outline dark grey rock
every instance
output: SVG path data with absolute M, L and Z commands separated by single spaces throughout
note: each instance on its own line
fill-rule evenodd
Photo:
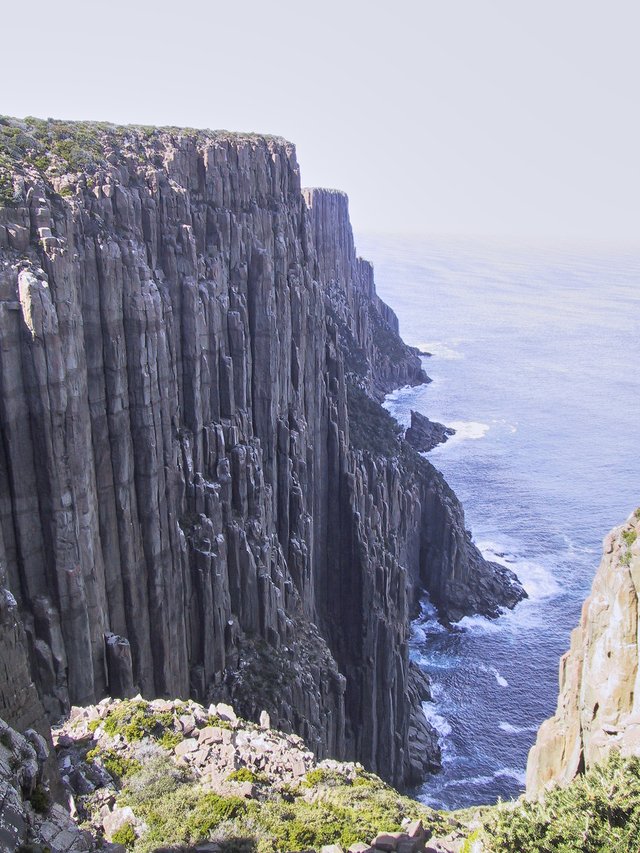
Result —
M 449 437 L 455 434 L 455 430 L 433 421 L 418 412 L 411 410 L 411 425 L 406 429 L 405 437 L 408 443 L 418 452 L 428 452 L 438 445 L 447 441 Z
M 466 535 L 462 510 L 439 474 L 406 446 L 384 420 L 380 446 L 355 445 L 347 389 L 357 389 L 371 405 L 395 386 L 426 381 L 418 353 L 401 342 L 396 315 L 376 295 L 371 265 L 356 256 L 344 193 L 301 189 L 294 147 L 282 139 L 175 131 L 148 136 L 132 129 L 105 144 L 94 175 L 45 180 L 26 164 L 15 164 L 24 190 L 15 205 L 0 209 L 0 293 L 0 561 L 7 566 L 7 584 L 18 600 L 5 644 L 9 661 L 21 656 L 19 673 L 0 669 L 0 707 L 12 721 L 38 711 L 17 613 L 26 628 L 32 666 L 50 718 L 112 692 L 232 700 L 239 712 L 256 720 L 264 709 L 274 726 L 303 735 L 318 756 L 354 757 L 393 782 L 407 774 L 409 725 L 407 638 L 410 614 L 420 590 L 427 587 L 445 618 L 491 611 L 516 599 L 516 586 L 483 560 Z M 68 198 L 56 194 L 65 185 L 73 190 Z

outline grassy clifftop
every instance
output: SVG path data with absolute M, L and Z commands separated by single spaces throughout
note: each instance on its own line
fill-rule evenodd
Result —
M 279 145 L 293 146 L 282 138 L 270 135 L 201 129 L 134 125 L 122 126 L 104 122 L 69 121 L 29 117 L 21 119 L 0 115 L 0 205 L 12 204 L 14 196 L 12 176 L 33 169 L 48 179 L 68 174 L 82 173 L 90 178 L 99 168 L 113 162 L 125 154 L 157 166 L 162 166 L 165 142 L 171 139 L 191 139 L 198 144 L 229 141 L 240 143 L 270 142 Z

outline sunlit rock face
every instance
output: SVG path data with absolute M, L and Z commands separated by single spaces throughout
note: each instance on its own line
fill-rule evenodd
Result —
M 484 562 L 465 532 L 463 511 L 439 474 L 404 445 L 376 401 L 396 385 L 426 381 L 417 352 L 400 341 L 396 316 L 376 295 L 371 266 L 356 256 L 344 193 L 301 189 L 294 147 L 281 139 L 250 135 L 30 122 L 10 138 L 1 166 L 0 247 L 0 557 L 26 631 L 31 672 L 50 718 L 109 694 L 229 699 L 249 718 L 267 709 L 275 726 L 301 734 L 318 756 L 355 757 L 388 779 L 399 782 L 416 763 L 409 750 L 408 623 L 419 587 L 427 587 L 448 619 L 513 603 L 515 586 Z
M 640 754 L 640 697 L 638 679 L 639 648 L 638 643 L 638 592 L 640 588 L 640 509 L 621 526 L 613 530 L 604 541 L 603 557 L 594 580 L 591 593 L 584 603 L 580 624 L 572 633 L 570 649 L 560 661 L 560 689 L 556 714 L 541 725 L 536 742 L 530 753 L 527 770 L 527 794 L 535 798 L 551 783 L 566 784 L 579 773 L 603 760 L 611 750 L 621 751 L 623 755 Z

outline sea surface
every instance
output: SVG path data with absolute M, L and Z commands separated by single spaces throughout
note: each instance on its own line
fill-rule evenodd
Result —
M 441 734 L 443 771 L 431 777 L 413 794 L 429 805 L 451 809 L 515 797 L 523 791 L 527 756 L 539 724 L 556 710 L 559 656 L 566 650 L 599 562 L 603 536 L 640 504 L 640 249 L 575 246 L 517 245 L 447 239 L 429 241 L 365 236 L 358 239 L 359 252 L 374 263 L 378 293 L 397 311 L 404 340 L 432 354 L 422 360 L 432 384 L 395 391 L 387 400 L 388 409 L 406 425 L 412 408 L 457 430 L 454 437 L 427 455 L 463 501 L 467 524 L 484 555 L 515 570 L 531 597 L 497 621 L 466 617 L 453 632 L 440 626 L 427 599 L 413 627 L 412 656 L 432 676 L 435 702 L 424 709 Z

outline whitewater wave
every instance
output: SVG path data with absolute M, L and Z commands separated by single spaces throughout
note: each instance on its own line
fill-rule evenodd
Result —
M 455 430 L 455 434 L 449 438 L 447 442 L 441 446 L 445 448 L 449 445 L 457 443 L 461 441 L 470 440 L 477 440 L 483 438 L 489 430 L 490 426 L 484 423 L 472 421 L 450 421 L 445 425 Z
M 443 765 L 452 763 L 455 759 L 453 743 L 450 737 L 452 730 L 451 726 L 446 718 L 438 712 L 436 704 L 432 702 L 422 702 L 423 713 L 427 722 L 433 727 L 437 734 L 438 742 L 441 752 L 441 760 Z
M 456 344 L 451 342 L 433 341 L 431 342 L 421 343 L 414 345 L 422 352 L 428 353 L 432 356 L 444 360 L 462 360 L 465 356 L 456 348 Z
M 560 592 L 561 587 L 553 572 L 540 562 L 524 558 L 513 552 L 512 546 L 504 546 L 492 540 L 481 540 L 476 543 L 478 548 L 486 559 L 495 562 L 513 570 L 518 576 L 531 600 L 537 601 L 555 596 Z
M 449 736 L 452 732 L 451 726 L 445 717 L 438 713 L 434 703 L 426 701 L 422 703 L 422 707 L 425 718 L 436 731 L 440 737 L 445 738 Z
M 540 563 L 529 560 L 518 560 L 515 565 L 515 570 L 531 600 L 536 601 L 553 597 L 560 592 L 561 587 L 553 572 Z
M 480 668 L 481 671 L 494 676 L 498 685 L 504 688 L 509 686 L 508 682 L 495 667 L 490 666 L 486 666 L 481 663 Z
M 533 732 L 537 731 L 537 725 L 530 725 L 520 726 L 501 721 L 498 726 L 501 730 L 508 734 L 520 734 L 529 732 Z
M 445 788 L 473 785 L 482 786 L 493 783 L 497 778 L 505 777 L 513 779 L 522 786 L 525 786 L 526 774 L 519 770 L 512 768 L 502 768 L 489 775 L 481 775 L 474 777 L 467 777 L 460 779 L 455 779 L 450 781 L 445 784 Z
M 501 631 L 503 627 L 499 620 L 493 620 L 480 615 L 465 616 L 456 624 L 459 629 L 472 633 L 476 633 L 480 634 L 485 633 L 489 634 Z

